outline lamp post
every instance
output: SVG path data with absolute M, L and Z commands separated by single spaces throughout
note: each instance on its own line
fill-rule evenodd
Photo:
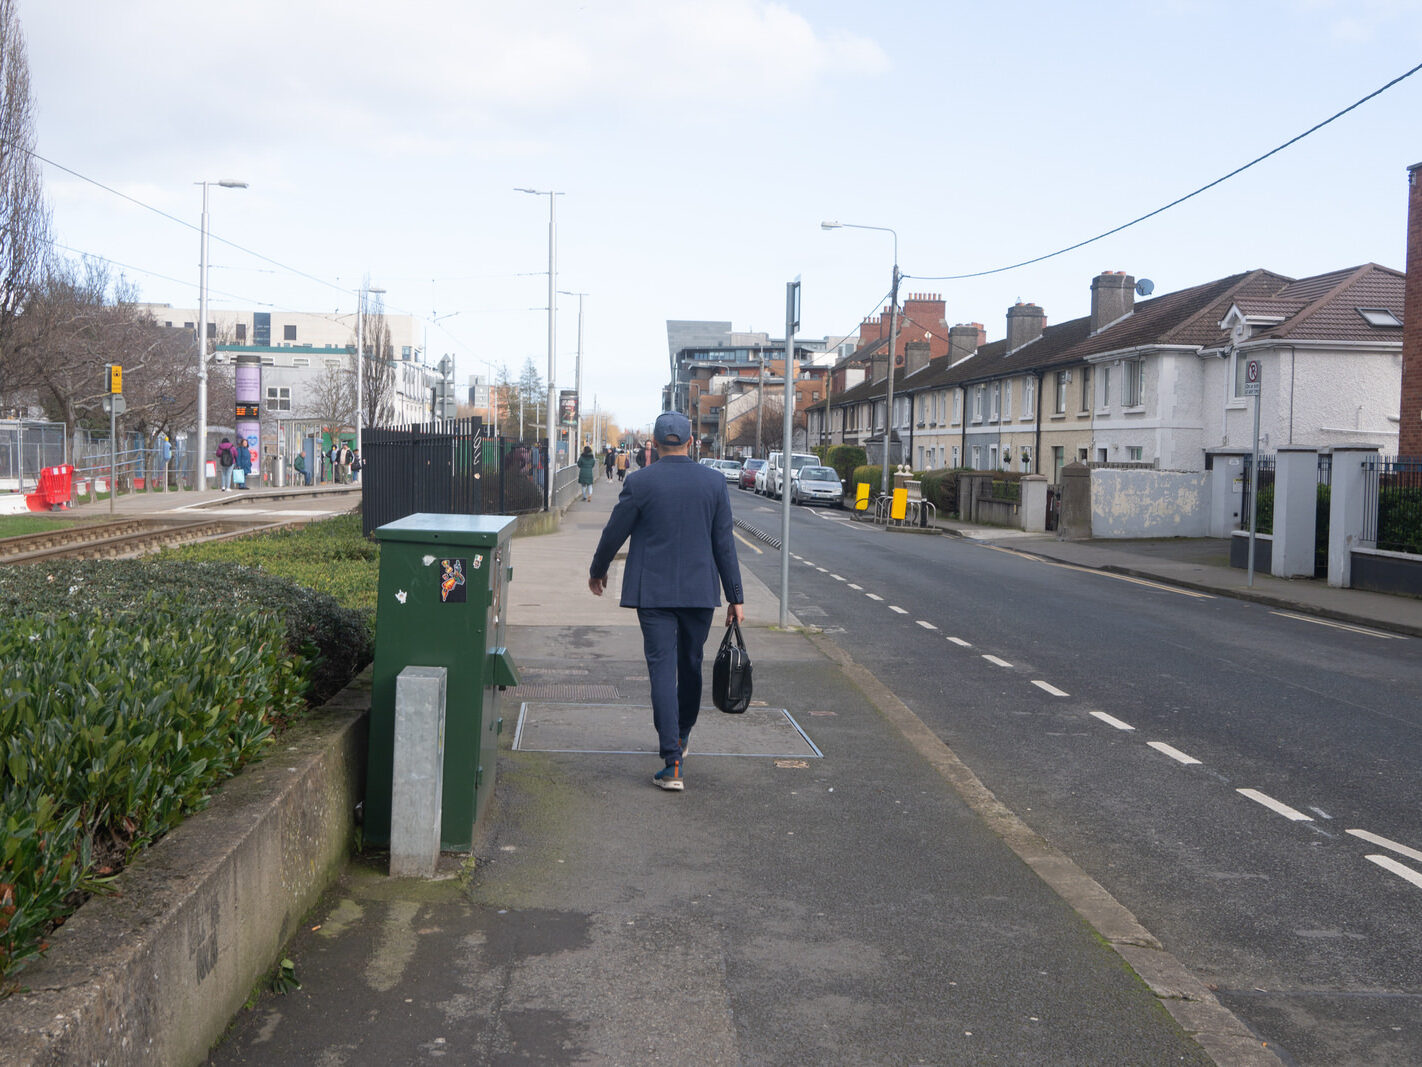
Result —
M 363 284 L 358 294 L 357 327 L 356 382 L 355 442 L 355 451 L 360 452 L 362 441 L 363 411 L 363 369 L 364 357 L 363 332 L 366 298 L 368 294 L 385 294 L 385 289 Z
M 556 196 L 565 194 L 552 190 L 541 190 L 519 187 L 515 191 L 549 198 L 548 333 L 548 404 L 546 425 L 547 439 L 544 458 L 545 470 L 544 503 L 545 510 L 552 510 L 555 452 L 556 408 L 555 359 L 556 325 Z
M 199 370 L 197 408 L 197 465 L 195 473 L 195 490 L 200 494 L 206 489 L 205 475 L 207 424 L 207 401 L 208 397 L 207 356 L 208 232 L 208 187 L 214 184 L 224 188 L 247 188 L 247 182 L 230 179 L 223 179 L 218 181 L 201 181 L 194 184 L 202 185 L 203 193 L 200 234 L 200 299 L 198 341 L 198 366 Z
M 890 493 L 891 482 L 890 467 L 890 446 L 893 427 L 893 407 L 894 365 L 898 327 L 898 306 L 897 297 L 900 278 L 897 250 L 897 234 L 892 228 L 844 223 L 836 221 L 822 221 L 822 229 L 854 228 L 887 232 L 893 236 L 893 263 L 891 293 L 891 327 L 886 389 L 886 420 L 881 482 L 881 493 L 886 496 Z
M 579 452 L 581 447 L 582 419 L 582 383 L 581 358 L 583 347 L 583 300 L 588 294 L 584 292 L 560 291 L 562 295 L 576 296 L 578 300 L 578 336 L 575 369 L 575 395 L 576 409 L 575 436 L 579 439 L 571 446 L 570 453 Z

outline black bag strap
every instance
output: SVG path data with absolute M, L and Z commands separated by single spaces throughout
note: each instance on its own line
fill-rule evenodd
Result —
M 732 618 L 728 627 L 725 638 L 723 640 L 723 646 L 729 643 L 733 633 L 735 646 L 744 649 L 746 646 L 739 627 L 738 621 Z

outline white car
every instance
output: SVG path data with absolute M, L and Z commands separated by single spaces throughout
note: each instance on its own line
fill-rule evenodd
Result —
M 778 498 L 783 491 L 785 478 L 782 468 L 783 461 L 781 452 L 771 452 L 766 468 L 765 491 L 766 495 Z M 807 466 L 816 466 L 821 464 L 817 455 L 804 453 L 792 453 L 790 459 L 791 475 Z
M 711 461 L 709 465 L 714 467 L 720 471 L 730 485 L 738 485 L 741 471 L 741 464 L 733 460 L 718 459 Z

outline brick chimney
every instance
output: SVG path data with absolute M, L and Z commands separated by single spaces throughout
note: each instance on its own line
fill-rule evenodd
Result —
M 1041 336 L 1046 324 L 1045 312 L 1036 304 L 1019 302 L 1007 311 L 1007 355 L 1012 353 Z
M 931 347 L 929 341 L 910 341 L 904 347 L 905 365 L 904 374 L 908 375 L 912 374 L 923 368 L 929 362 Z
M 1409 457 L 1422 457 L 1422 162 L 1409 167 L 1409 195 L 1403 319 L 1403 360 L 1401 384 L 1400 424 L 1398 455 Z
M 979 323 L 957 324 L 949 329 L 949 350 L 948 357 L 952 366 L 974 354 L 979 347 L 986 343 L 986 337 L 983 325 Z
M 1133 309 L 1135 279 L 1124 272 L 1105 271 L 1093 279 L 1091 289 L 1090 333 L 1094 335 L 1107 326 L 1130 313 Z

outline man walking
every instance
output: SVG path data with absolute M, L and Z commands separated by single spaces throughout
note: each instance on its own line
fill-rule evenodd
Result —
M 625 541 L 631 540 L 624 571 L 620 605 L 637 608 L 649 675 L 654 720 L 664 767 L 652 779 L 662 789 L 679 791 L 685 788 L 682 767 L 691 730 L 696 723 L 701 701 L 703 652 L 715 610 L 719 606 L 718 581 L 728 603 L 726 625 L 744 620 L 742 584 L 732 532 L 732 517 L 725 479 L 718 470 L 696 464 L 688 456 L 691 428 L 686 415 L 671 410 L 658 416 L 653 430 L 660 461 L 626 478 L 617 503 L 603 531 L 589 570 L 589 590 L 600 597 L 606 587 L 609 565 Z

